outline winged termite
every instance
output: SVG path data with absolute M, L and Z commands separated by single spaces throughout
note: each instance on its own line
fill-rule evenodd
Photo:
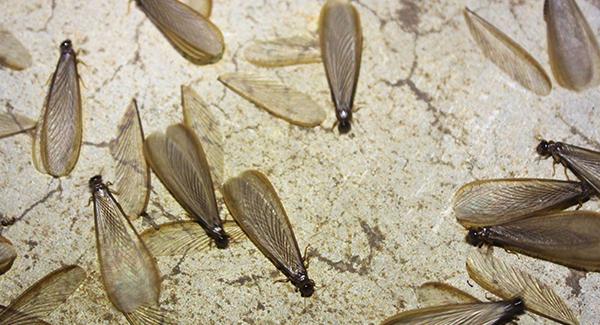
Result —
M 544 18 L 546 22 L 549 60 L 555 78 L 562 87 L 572 90 L 579 91 L 598 85 L 600 81 L 600 50 L 594 33 L 574 0 L 545 0 L 544 5 Z
M 39 171 L 56 177 L 68 175 L 75 166 L 79 156 L 82 139 L 82 113 L 76 55 L 70 40 L 64 40 L 60 46 L 60 57 L 55 71 L 52 77 L 48 94 L 37 124 L 33 147 L 33 158 L 34 164 Z
M 118 310 L 122 312 L 131 324 L 157 324 L 169 321 L 160 309 L 159 304 L 161 278 L 154 258 L 150 253 L 120 206 L 104 183 L 100 174 L 90 178 L 89 185 L 94 206 L 96 245 L 103 285 L 110 301 Z
M 226 205 L 237 223 L 247 236 L 259 249 L 292 283 L 300 292 L 302 297 L 310 297 L 314 291 L 314 283 L 309 277 L 294 234 L 284 208 L 275 190 L 267 177 L 257 171 L 249 170 L 234 178 L 230 179 L 224 184 L 223 193 Z
M 213 63 L 221 59 L 225 48 L 223 36 L 219 28 L 206 18 L 191 8 L 187 5 L 176 0 L 136 0 L 140 7 L 150 19 L 177 50 L 181 52 L 184 56 L 192 62 L 198 64 L 206 64 Z
M 482 287 L 505 300 L 518 294 L 525 303 L 526 309 L 530 310 L 542 316 L 549 318 L 565 324 L 580 324 L 570 308 L 566 304 L 560 296 L 559 296 L 547 285 L 531 275 L 509 265 L 489 254 L 484 254 L 480 252 L 476 252 L 468 257 L 467 262 L 467 269 L 470 277 Z
M 475 181 L 467 184 L 460 188 L 454 196 L 453 207 L 457 219 L 464 227 L 488 226 L 500 224 L 524 218 L 533 215 L 555 210 L 561 210 L 577 204 L 581 204 L 589 199 L 590 193 L 594 191 L 586 184 L 581 182 L 546 179 L 499 179 Z
M 596 192 L 600 192 L 600 152 L 587 149 L 560 142 L 542 140 L 536 149 L 538 154 L 546 158 L 552 156 L 555 163 L 560 163 L 571 170 L 577 177 L 590 185 Z
M 7 307 L 0 311 L 0 324 L 48 324 L 41 320 L 48 316 L 59 306 L 64 303 L 86 278 L 86 273 L 81 267 L 74 265 L 63 267 L 50 273 L 35 283 L 19 296 Z
M 521 46 L 504 33 L 487 21 L 466 7 L 463 13 L 472 36 L 485 56 L 493 63 L 513 79 L 527 89 L 539 95 L 544 96 L 549 94 L 552 87 L 550 79 L 540 64 Z
M 427 282 L 416 288 L 415 290 L 419 304 L 423 307 L 430 306 L 438 306 L 456 304 L 463 304 L 480 302 L 478 299 L 467 293 L 459 289 L 447 284 L 439 282 Z
M 171 256 L 202 252 L 208 249 L 211 244 L 211 238 L 207 236 L 203 227 L 194 221 L 178 221 L 160 225 L 158 228 L 151 228 L 141 233 L 141 237 L 143 241 L 147 246 L 152 255 L 156 257 L 161 256 Z M 222 226 L 230 239 L 234 240 L 240 238 L 243 234 L 238 226 L 232 221 L 225 221 Z
M 144 142 L 144 153 L 152 169 L 179 204 L 203 227 L 207 235 L 214 240 L 218 248 L 227 248 L 230 238 L 223 228 L 223 224 L 219 216 L 211 177 L 206 157 L 199 141 L 193 132 L 187 127 L 182 124 L 177 124 L 169 127 L 165 134 L 153 133 Z
M 423 324 L 440 325 L 452 325 L 456 324 L 467 325 L 500 325 L 508 323 L 524 312 L 524 303 L 519 297 L 511 300 L 496 302 L 481 302 L 461 304 L 455 304 L 440 306 L 429 307 L 420 309 L 406 311 L 391 317 L 383 321 L 381 325 L 408 324 L 412 324 L 419 325 Z
M 324 110 L 309 96 L 292 88 L 277 82 L 258 75 L 243 73 L 231 73 L 221 75 L 217 79 L 239 95 L 272 114 L 293 124 L 305 127 L 314 127 L 319 125 L 325 120 L 326 116 Z
M 145 212 L 149 197 L 150 185 L 150 172 L 145 159 L 143 151 L 143 146 L 144 136 L 136 101 L 134 99 L 125 112 L 118 126 L 118 135 L 110 144 L 110 149 L 112 157 L 116 160 L 115 181 L 114 185 L 116 187 L 121 206 L 130 220 L 134 220 Z
M 244 54 L 246 60 L 255 65 L 263 67 L 280 67 L 300 64 L 317 63 L 321 62 L 321 56 L 318 39 L 314 36 L 298 35 L 296 36 L 286 37 L 267 40 L 263 40 L 255 41 L 245 49 Z
M 206 154 L 206 158 L 210 169 L 213 182 L 215 189 L 220 189 L 224 179 L 224 170 L 223 137 L 220 128 L 220 122 L 210 111 L 209 107 L 193 89 L 186 86 L 181 86 L 182 96 L 183 120 L 185 125 L 193 131 L 197 136 Z
M 577 210 L 534 216 L 498 225 L 471 229 L 467 236 L 467 241 L 474 246 L 480 246 L 486 244 L 498 246 L 532 256 L 579 269 L 594 271 L 600 270 L 600 226 L 600 214 L 595 212 Z
M 14 35 L 7 30 L 0 28 L 0 64 L 15 70 L 22 70 L 32 66 L 32 59 L 30 53 Z
M 184 0 L 183 2 L 200 14 L 205 18 L 209 18 L 212 10 L 212 0 Z
M 0 138 L 12 135 L 32 129 L 36 127 L 36 122 L 24 116 L 18 114 L 10 113 L 12 114 L 4 113 L 0 113 Z
M 358 12 L 347 0 L 328 0 L 321 9 L 319 24 L 319 35 L 321 55 L 335 108 L 339 132 L 344 133 L 349 132 L 351 125 L 353 103 L 360 70 L 362 51 L 362 33 L 360 19 Z
M 4 274 L 12 267 L 13 263 L 17 256 L 16 250 L 10 241 L 4 237 L 0 235 L 0 275 Z

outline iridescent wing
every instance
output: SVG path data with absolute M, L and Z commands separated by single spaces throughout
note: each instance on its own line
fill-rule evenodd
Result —
M 257 75 L 244 73 L 231 73 L 220 75 L 218 79 L 228 87 L 244 98 L 272 114 L 293 124 L 305 127 L 314 127 L 319 125 L 325 120 L 326 116 L 325 111 L 309 96 L 290 87 L 284 85 L 279 82 Z
M 138 0 L 140 7 L 150 19 L 164 35 L 174 46 L 178 50 L 187 58 L 194 63 L 199 64 L 206 64 L 215 62 L 221 59 L 225 48 L 223 36 L 220 30 L 208 19 L 188 6 L 176 0 Z
M 477 181 L 466 184 L 456 192 L 453 202 L 453 208 L 457 219 L 464 227 L 489 226 L 505 223 L 545 212 L 564 209 L 570 206 L 582 203 L 589 199 L 589 192 L 584 184 L 580 182 L 565 181 L 546 179 L 498 179 Z
M 485 56 L 498 67 L 514 80 L 527 89 L 539 95 L 544 96 L 549 94 L 552 87 L 550 79 L 540 64 L 521 46 L 504 33 L 487 21 L 466 7 L 464 11 L 464 16 L 472 36 Z
M 484 254 L 480 252 L 475 252 L 468 257 L 467 262 L 467 269 L 470 277 L 482 287 L 503 299 L 507 299 L 518 295 L 524 300 L 526 308 L 544 317 L 550 318 L 564 324 L 579 324 L 579 323 L 573 312 L 566 304 L 562 298 L 556 294 L 552 288 L 531 275 L 509 265 L 494 257 L 490 254 Z
M 46 324 L 40 320 L 52 313 L 55 309 L 66 301 L 69 297 L 80 285 L 86 277 L 85 271 L 81 267 L 76 266 L 67 266 L 50 273 L 35 283 L 13 301 L 10 305 L 0 312 L 0 323 L 13 325 Z
M 115 140 L 110 143 L 110 149 L 112 157 L 116 160 L 115 177 L 114 185 L 122 208 L 130 220 L 134 220 L 145 212 L 149 197 L 150 185 L 150 171 L 146 162 L 143 151 L 143 145 L 144 137 L 136 102 L 134 99 L 128 107 L 118 126 L 118 134 Z

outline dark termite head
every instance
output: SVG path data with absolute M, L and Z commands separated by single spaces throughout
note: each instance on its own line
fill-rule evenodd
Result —
M 64 40 L 60 45 L 60 48 L 61 54 L 67 53 L 72 51 L 72 44 L 71 40 L 67 39 L 68 40 Z
M 300 291 L 301 296 L 304 297 L 311 297 L 314 292 L 314 288 L 315 284 L 314 281 L 309 278 L 307 274 L 302 274 L 296 281 L 292 281 L 293 285 L 297 288 L 297 291 Z
M 91 192 L 93 192 L 96 190 L 105 186 L 101 175 L 96 175 L 89 179 L 89 187 Z
M 217 226 L 212 228 L 210 232 L 208 232 L 208 236 L 213 239 L 218 249 L 224 249 L 228 247 L 229 241 L 229 237 L 228 235 L 221 226 Z
M 466 237 L 466 241 L 471 245 L 478 247 L 482 247 L 484 243 L 488 242 L 487 241 L 488 233 L 488 229 L 484 227 L 485 228 L 478 228 L 469 230 L 469 231 Z
M 348 133 L 351 129 L 352 111 L 351 109 L 343 108 L 336 110 L 336 117 L 338 121 L 338 131 L 342 134 Z
M 541 140 L 541 141 L 536 148 L 536 151 L 540 156 L 545 157 L 549 157 L 551 154 L 550 150 L 551 146 L 554 143 L 551 141 Z

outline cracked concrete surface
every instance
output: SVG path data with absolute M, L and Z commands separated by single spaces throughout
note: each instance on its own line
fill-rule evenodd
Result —
M 214 0 L 212 19 L 224 33 L 227 49 L 222 61 L 208 66 L 194 66 L 179 55 L 138 8 L 126 1 L 1 1 L 0 23 L 14 33 L 32 53 L 34 65 L 22 73 L 0 68 L 0 107 L 37 118 L 47 90 L 46 80 L 55 68 L 59 42 L 69 37 L 80 54 L 85 132 L 80 159 L 71 176 L 57 180 L 36 172 L 31 161 L 31 137 L 26 133 L 0 140 L 0 212 L 6 225 L 1 232 L 15 244 L 19 254 L 11 271 L 0 277 L 0 304 L 5 304 L 40 277 L 64 264 L 79 263 L 91 275 L 82 287 L 46 320 L 59 324 L 126 324 L 125 318 L 110 305 L 100 283 L 95 250 L 93 215 L 87 187 L 88 178 L 100 172 L 110 181 L 113 164 L 107 144 L 114 137 L 118 121 L 134 96 L 137 100 L 146 135 L 181 120 L 180 84 L 189 85 L 203 97 L 221 122 L 225 141 L 225 174 L 230 177 L 252 167 L 266 172 L 282 198 L 302 249 L 309 243 L 310 275 L 318 285 L 314 296 L 305 300 L 287 283 L 273 283 L 282 277 L 248 240 L 235 243 L 228 249 L 157 260 L 163 277 L 162 304 L 177 314 L 182 324 L 215 323 L 376 323 L 400 311 L 416 307 L 415 286 L 427 281 L 445 281 L 483 299 L 490 295 L 476 285 L 470 287 L 465 267 L 466 255 L 474 249 L 463 241 L 465 231 L 456 223 L 449 204 L 457 187 L 475 179 L 510 177 L 553 177 L 552 162 L 538 161 L 534 151 L 538 136 L 600 149 L 600 120 L 597 116 L 598 88 L 577 94 L 555 87 L 548 97 L 539 97 L 525 90 L 484 59 L 471 39 L 461 13 L 466 4 L 518 41 L 549 71 L 541 2 L 512 0 L 492 1 L 410 1 L 359 0 L 354 3 L 361 15 L 365 48 L 356 99 L 357 112 L 352 132 L 344 137 L 321 128 L 307 129 L 293 126 L 262 111 L 228 90 L 215 79 L 221 73 L 244 70 L 275 76 L 309 94 L 328 110 L 327 128 L 335 120 L 322 65 L 314 64 L 275 69 L 256 68 L 244 60 L 241 49 L 251 40 L 293 35 L 316 28 L 321 1 L 279 0 L 250 1 Z M 600 274 L 576 272 L 565 267 L 496 249 L 494 254 L 540 277 L 566 299 L 584 324 L 600 323 Z M 153 174 L 148 216 L 134 222 L 138 230 L 187 216 Z M 597 0 L 578 0 L 593 29 L 600 35 L 600 7 Z M 551 323 L 529 313 L 521 318 L 523 324 Z M 594 200 L 583 207 L 600 210 Z M 554 177 L 564 177 L 559 169 Z

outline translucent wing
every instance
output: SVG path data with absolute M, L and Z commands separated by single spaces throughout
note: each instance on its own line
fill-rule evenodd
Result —
M 6 30 L 0 28 L 0 65 L 2 65 L 17 70 L 22 70 L 32 66 L 32 59 L 30 53 L 24 46 L 13 34 Z
M 169 126 L 165 135 L 157 133 L 150 135 L 146 140 L 144 146 L 145 154 L 151 167 L 165 186 L 184 209 L 203 226 L 205 230 L 209 230 L 223 227 L 219 216 L 210 172 L 206 158 L 199 141 L 191 130 L 181 124 Z
M 589 184 L 598 192 L 600 193 L 600 152 L 598 152 L 567 144 L 561 143 L 561 150 L 556 152 L 559 155 L 562 162 L 573 171 L 576 175 Z
M 4 274 L 12 267 L 13 263 L 17 256 L 16 249 L 15 251 L 13 244 L 9 240 L 4 237 L 0 235 L 0 275 Z
M 184 0 L 183 2 L 185 3 L 194 10 L 206 18 L 209 18 L 212 10 L 212 0 Z
M 60 305 L 65 302 L 68 298 L 80 285 L 86 277 L 85 271 L 80 266 L 66 266 L 55 271 L 47 275 L 34 284 L 18 297 L 5 309 L 0 314 L 0 324 L 20 325 L 31 324 L 44 324 L 40 319 L 46 317 L 56 309 Z
M 497 28 L 466 7 L 464 11 L 464 16 L 472 36 L 486 57 L 514 80 L 527 89 L 539 95 L 544 96 L 549 94 L 552 87 L 550 79 L 540 64 L 521 46 Z
M 270 113 L 287 121 L 293 124 L 306 127 L 314 127 L 319 125 L 325 120 L 326 116 L 324 110 L 314 101 L 307 95 L 280 83 L 254 74 L 230 73 L 228 74 L 220 75 L 218 79 L 228 87 L 244 98 L 250 101 L 259 107 L 265 109 Z
M 430 307 L 419 309 L 406 311 L 389 318 L 382 322 L 382 325 L 405 324 L 409 324 L 420 325 L 424 324 L 431 325 L 452 325 L 456 324 L 467 325 L 496 325 L 505 324 L 509 322 L 518 315 L 523 313 L 523 302 L 519 299 L 508 301 L 482 303 L 458 304 Z
M 16 114 L 0 113 L 0 138 L 8 136 L 29 130 L 35 128 L 36 122 L 24 116 Z
M 220 189 L 224 181 L 224 159 L 223 148 L 224 144 L 219 122 L 210 111 L 209 107 L 193 89 L 182 85 L 182 95 L 184 123 L 188 128 L 194 131 L 202 145 L 202 147 L 205 151 L 208 164 L 210 168 L 212 178 L 215 189 Z
M 458 190 L 454 197 L 453 206 L 457 220 L 465 227 L 482 226 L 488 226 L 505 223 L 527 217 L 531 215 L 554 210 L 561 210 L 570 206 L 585 202 L 589 199 L 589 192 L 581 182 L 577 182 L 543 179 L 500 179 L 476 181 L 465 185 Z
M 318 39 L 314 36 L 297 35 L 297 36 L 255 41 L 245 49 L 244 54 L 246 60 L 255 65 L 263 67 L 278 67 L 301 64 L 316 63 L 321 62 L 321 54 Z
M 66 41 L 61 44 L 61 55 L 52 79 L 41 118 L 38 122 L 36 130 L 36 135 L 34 147 L 34 162 L 39 159 L 45 172 L 56 177 L 68 175 L 75 166 L 78 159 L 82 140 L 82 119 L 81 102 L 77 69 L 77 62 L 75 53 L 72 48 L 70 41 Z
M 494 244 L 529 255 L 580 269 L 595 271 L 600 270 L 600 227 L 600 213 L 578 210 L 562 212 L 548 215 L 535 216 L 500 225 L 492 226 L 487 228 L 489 241 Z
M 359 74 L 362 54 L 362 35 L 360 19 L 357 10 L 346 0 L 328 0 L 322 8 L 319 23 L 319 36 L 322 59 L 336 110 L 352 110 L 353 102 Z
M 550 64 L 555 78 L 562 87 L 572 90 L 579 91 L 598 85 L 600 81 L 600 50 L 594 33 L 574 0 L 546 0 L 544 4 L 544 16 L 547 28 L 547 39 Z
M 126 214 L 132 221 L 144 212 L 149 199 L 150 179 L 150 172 L 143 153 L 143 146 L 144 136 L 135 99 L 128 107 L 118 126 L 118 134 L 115 140 L 110 143 L 110 149 L 112 157 L 116 160 L 115 179 L 114 185 L 117 191 L 121 206 Z
M 305 274 L 306 270 L 289 220 L 282 204 L 275 190 L 267 178 L 259 172 L 251 170 L 243 173 L 237 177 L 228 180 L 223 187 L 223 193 L 226 204 L 233 217 L 244 232 L 266 257 L 281 271 L 288 277 L 294 277 L 300 274 Z
M 161 278 L 155 261 L 121 208 L 108 189 L 101 181 L 100 177 L 94 177 L 90 182 L 93 197 L 95 222 L 97 251 L 104 287 L 110 300 L 119 311 L 134 318 L 141 317 L 147 310 L 158 310 Z
M 481 302 L 478 299 L 467 293 L 461 290 L 447 284 L 438 282 L 427 282 L 416 288 L 416 293 L 419 304 L 423 307 L 430 306 L 437 306 L 457 304 L 464 304 Z
M 175 222 L 160 225 L 158 229 L 151 228 L 145 231 L 141 234 L 141 238 L 147 246 L 152 255 L 156 257 L 161 256 L 172 256 L 188 254 L 193 254 L 207 250 L 211 244 L 211 239 L 197 222 L 191 221 L 177 221 Z M 240 228 L 233 222 L 224 222 L 223 226 L 225 230 L 230 236 L 230 238 L 237 239 L 241 238 L 243 234 Z
M 484 254 L 480 252 L 475 252 L 468 257 L 467 262 L 467 269 L 471 278 L 485 289 L 502 298 L 505 299 L 519 295 L 524 301 L 527 309 L 532 311 L 540 315 L 557 321 L 566 324 L 580 324 L 570 308 L 566 304 L 560 296 L 559 296 L 548 286 L 529 274 L 510 266 L 489 254 Z
M 220 30 L 211 22 L 206 18 L 186 5 L 176 0 L 137 0 L 141 8 L 149 18 L 173 45 L 177 49 L 187 58 L 194 63 L 199 64 L 206 64 L 215 62 L 221 59 L 225 48 L 223 36 Z

